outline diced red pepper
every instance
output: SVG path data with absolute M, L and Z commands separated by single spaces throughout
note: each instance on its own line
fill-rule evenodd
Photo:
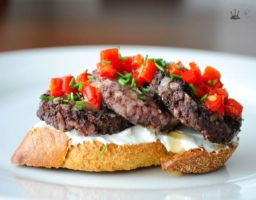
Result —
M 70 87 L 70 83 L 74 77 L 70 75 L 62 77 L 63 83 L 63 89 L 62 87 L 63 92 L 67 95 L 68 95 L 72 92 L 75 93 L 79 90 L 76 88 L 74 88 Z M 75 82 L 74 83 L 75 85 Z
M 85 72 L 81 74 L 77 77 L 76 81 L 77 83 L 81 83 L 82 85 L 81 90 L 83 90 L 83 87 L 86 85 L 90 84 L 90 79 L 89 81 L 88 76 L 92 75 L 91 74 L 87 72 Z
M 119 69 L 119 60 L 120 62 L 119 55 L 119 49 L 117 48 L 111 48 L 113 49 L 108 49 L 101 51 L 100 55 L 102 64 L 104 62 L 111 62 L 113 67 L 117 69 L 118 71 Z
M 224 102 L 225 104 L 228 100 L 228 93 L 226 89 L 224 88 L 217 88 L 213 90 L 209 93 L 212 94 L 216 93 L 218 95 L 222 95 L 224 98 Z
M 215 81 L 220 81 L 221 75 L 219 71 L 214 68 L 210 66 L 207 66 L 205 70 L 203 75 L 203 79 L 206 83 L 210 81 L 212 83 L 217 82 Z
M 132 70 L 132 66 L 133 58 L 132 57 L 128 57 L 124 60 L 119 61 L 121 62 L 121 72 L 126 72 L 130 73 Z
M 157 70 L 157 68 L 154 61 L 150 60 L 147 60 L 145 65 L 142 65 L 140 70 L 142 70 L 140 76 L 141 78 L 145 80 L 145 82 L 150 83 L 151 83 L 151 82 L 153 79 Z
M 132 63 L 131 64 L 133 69 L 135 70 L 141 67 L 144 63 L 144 59 L 142 55 L 140 54 L 138 54 L 132 58 Z
M 220 113 L 222 115 L 224 115 L 225 110 L 224 109 L 224 97 L 223 95 L 219 95 L 215 94 L 213 95 L 209 95 L 205 101 L 206 106 L 212 111 Z
M 195 62 L 191 62 L 190 64 L 189 62 L 190 67 L 190 71 L 192 71 L 196 77 L 196 81 L 197 83 L 201 83 L 202 81 L 202 76 L 201 71 L 199 67 Z
M 170 73 L 168 74 L 173 74 L 181 76 L 182 74 L 185 70 L 186 69 L 182 66 L 175 63 L 173 63 L 168 66 L 167 71 Z
M 111 64 L 98 63 L 97 66 L 97 70 L 98 68 L 99 73 L 102 77 L 109 78 L 111 79 L 116 77 L 117 71 L 117 69 Z
M 51 96 L 55 97 L 59 97 L 63 96 L 64 92 L 63 94 L 63 80 L 60 78 L 52 78 L 50 84 L 50 92 Z
M 139 77 L 139 73 L 137 69 L 135 72 L 135 69 L 132 73 L 132 77 L 135 78 L 136 84 L 138 87 L 142 87 L 145 81 L 143 78 Z
M 214 85 L 212 86 L 215 88 L 222 88 L 223 86 L 222 82 L 220 80 Z
M 228 100 L 225 106 L 225 110 L 226 114 L 233 115 L 231 116 L 241 117 L 243 109 L 243 106 L 238 102 L 234 99 L 228 99 Z
M 201 85 L 194 85 L 195 89 L 197 93 L 197 95 L 200 99 L 201 98 L 206 94 L 208 93 L 204 91 L 200 86 Z
M 183 72 L 182 77 L 183 80 L 189 84 L 193 84 L 197 82 L 197 78 L 194 72 L 190 70 Z
M 87 103 L 88 103 L 97 110 L 100 110 L 102 101 L 102 95 L 95 87 L 88 84 L 89 85 L 85 85 L 82 92 L 83 96 L 87 99 Z
M 81 74 L 77 77 L 76 81 L 79 83 L 81 82 L 82 83 L 86 83 L 88 80 L 88 76 L 92 75 L 91 74 L 87 72 L 85 72 Z

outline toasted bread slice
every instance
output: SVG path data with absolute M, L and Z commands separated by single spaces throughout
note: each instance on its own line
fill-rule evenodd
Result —
M 238 146 L 233 144 L 227 145 L 217 152 L 208 152 L 203 149 L 195 149 L 178 154 L 168 152 L 164 146 L 160 141 L 149 143 L 126 145 L 109 144 L 103 154 L 102 150 L 105 145 L 97 141 L 91 142 L 86 142 L 74 146 L 71 141 L 64 132 L 48 127 L 35 127 L 30 130 L 12 157 L 12 163 L 29 166 L 51 168 L 65 168 L 75 170 L 95 172 L 99 172 L 127 170 L 132 170 L 138 168 L 161 165 L 164 170 L 176 171 L 183 173 L 204 173 L 216 170 L 222 167 Z

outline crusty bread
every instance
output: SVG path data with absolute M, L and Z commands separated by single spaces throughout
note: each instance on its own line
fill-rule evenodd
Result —
M 224 165 L 227 160 L 235 150 L 238 145 L 230 145 L 224 148 L 217 153 L 211 151 L 211 153 L 201 149 L 195 149 L 178 154 L 167 152 L 164 146 L 159 142 L 148 143 L 132 145 L 123 145 L 109 144 L 105 152 L 101 155 L 102 148 L 104 147 L 104 144 L 97 142 L 87 142 L 74 146 L 71 144 L 71 140 L 67 137 L 65 133 L 53 128 L 45 127 L 37 127 L 30 130 L 12 157 L 12 163 L 29 166 L 51 168 L 66 168 L 74 170 L 97 172 L 109 171 L 128 170 L 144 167 L 161 165 L 164 170 L 176 171 L 183 173 L 204 173 L 216 170 Z

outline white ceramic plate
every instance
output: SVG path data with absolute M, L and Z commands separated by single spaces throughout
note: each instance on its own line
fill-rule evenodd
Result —
M 131 55 L 138 53 L 154 57 L 161 57 L 167 60 L 181 60 L 186 64 L 191 61 L 196 61 L 202 68 L 209 64 L 218 68 L 222 73 L 224 83 L 228 89 L 231 96 L 238 99 L 244 106 L 244 121 L 240 137 L 240 145 L 237 151 L 227 163 L 224 168 L 216 172 L 204 175 L 188 175 L 177 177 L 164 172 L 159 168 L 152 168 L 126 172 L 97 174 L 93 173 L 84 173 L 65 170 L 51 170 L 12 166 L 9 161 L 11 156 L 31 126 L 38 121 L 36 111 L 38 107 L 40 94 L 47 89 L 51 77 L 73 74 L 77 75 L 86 68 L 92 70 L 99 59 L 99 51 L 114 46 L 89 46 L 85 47 L 74 47 L 45 49 L 4 53 L 0 54 L 0 67 L 1 71 L 0 82 L 0 121 L 1 125 L 0 154 L 0 197 L 13 199 L 17 198 L 68 199 L 81 199 L 85 198 L 100 199 L 190 199 L 256 199 L 256 166 L 255 161 L 256 143 L 256 136 L 254 128 L 256 117 L 256 96 L 255 92 L 256 80 L 256 59 L 248 57 L 194 50 L 140 46 L 121 46 L 121 53 Z

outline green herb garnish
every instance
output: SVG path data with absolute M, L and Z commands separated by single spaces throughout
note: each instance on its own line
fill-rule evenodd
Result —
M 139 95 L 143 95 L 143 92 L 138 88 L 135 89 L 135 90 Z
M 42 100 L 46 101 L 50 101 L 54 99 L 53 97 L 45 95 L 41 95 L 40 98 Z
M 170 73 L 170 77 L 172 78 L 181 79 L 182 77 L 178 75 Z
M 206 94 L 199 100 L 202 102 L 204 102 L 207 98 L 207 97 L 210 95 Z
M 147 53 L 144 60 L 144 64 L 145 66 L 148 59 L 148 54 Z
M 110 61 L 103 61 L 102 64 L 105 65 L 109 65 L 113 63 Z
M 144 95 L 139 95 L 138 98 L 142 100 L 145 100 L 146 98 L 146 96 Z
M 74 93 L 72 91 L 68 96 L 68 100 L 74 101 Z
M 128 84 L 130 80 L 129 79 L 119 78 L 118 81 L 120 85 L 124 86 Z
M 213 82 L 213 86 L 215 86 L 218 82 L 218 80 L 216 78 Z
M 166 66 L 166 62 L 161 58 L 157 58 L 155 59 L 154 60 L 155 64 L 158 69 L 163 72 L 165 71 Z
M 108 145 L 108 143 L 106 143 L 103 147 L 100 153 L 99 157 L 101 158 L 103 154 L 104 154 L 107 149 Z
M 75 78 L 73 77 L 69 84 L 70 87 L 74 89 L 75 87 L 75 83 L 74 85 L 75 81 Z
M 88 76 L 88 78 L 91 82 L 92 81 L 96 79 L 93 75 L 89 75 L 91 76 Z
M 120 77 L 118 80 L 119 84 L 121 84 L 123 86 L 128 85 L 131 80 L 132 74 L 130 73 L 123 74 L 118 72 L 117 73 Z
M 119 52 L 119 56 L 120 60 L 124 61 L 128 59 L 128 57 L 126 56 L 122 56 Z
M 131 82 L 131 86 L 132 88 L 136 87 L 136 82 L 134 77 L 133 77 Z
M 84 110 L 85 106 L 85 103 L 87 102 L 83 101 L 76 101 L 75 103 L 79 111 L 80 109 L 80 111 Z
M 152 89 L 150 88 L 142 88 L 142 92 L 147 93 L 153 92 L 152 91 Z
M 190 87 L 194 95 L 197 95 L 197 92 L 193 84 L 189 84 Z

